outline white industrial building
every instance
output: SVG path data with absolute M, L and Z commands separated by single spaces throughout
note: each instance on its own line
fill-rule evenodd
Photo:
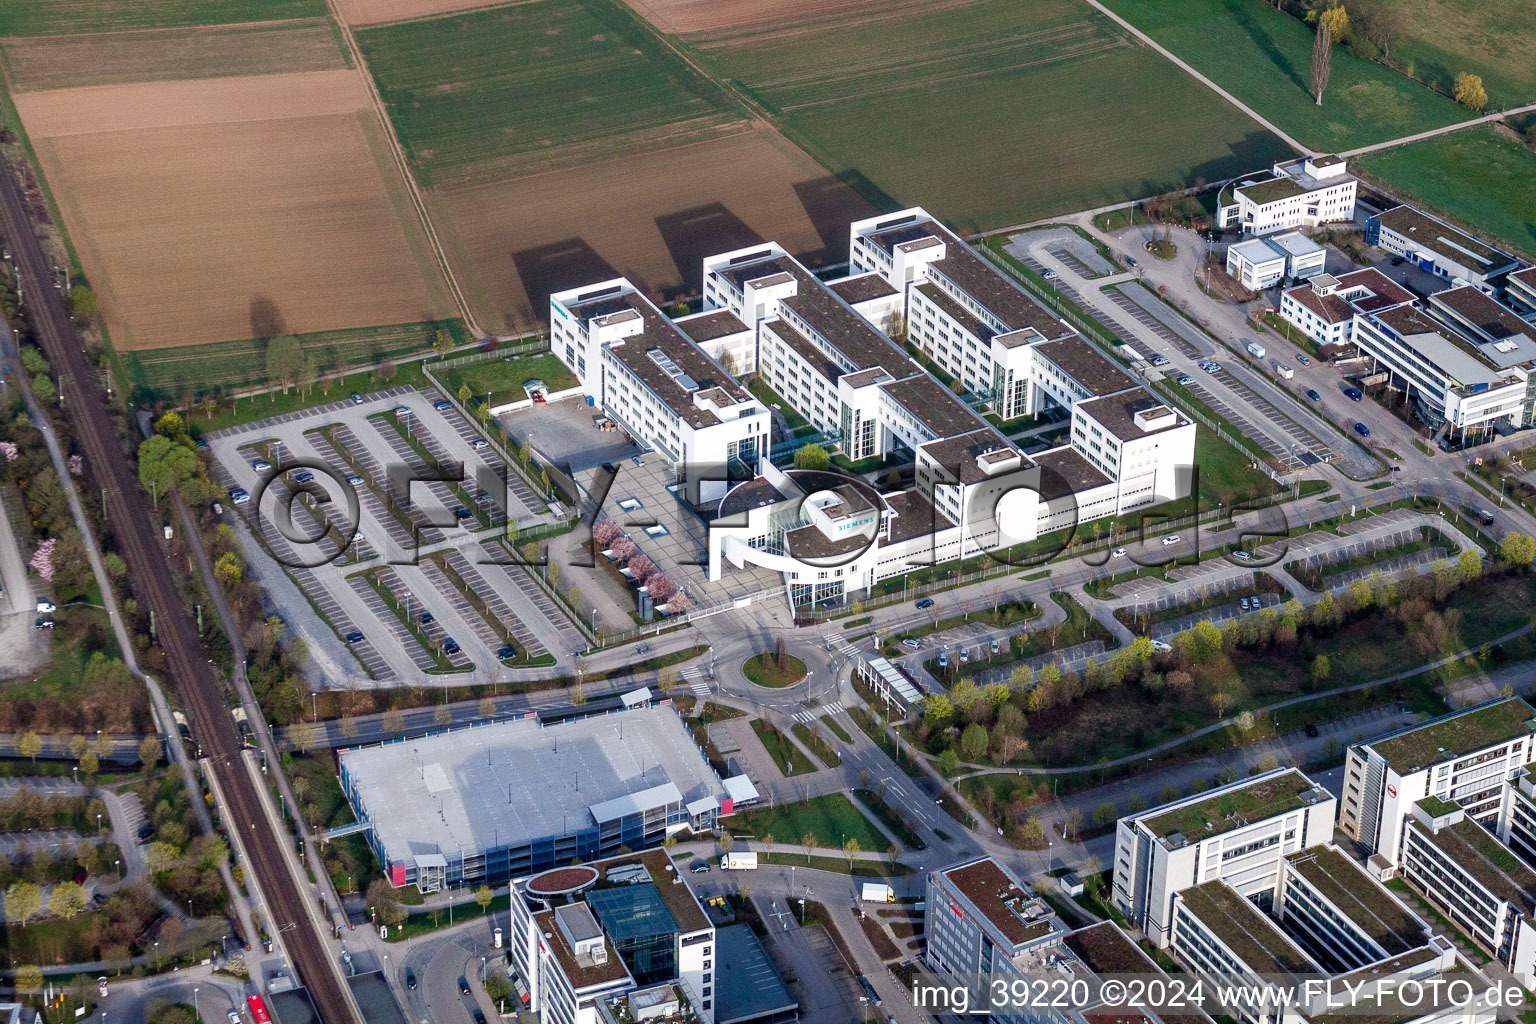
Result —
M 1322 273 L 1326 262 L 1326 248 L 1295 231 L 1236 243 L 1227 248 L 1226 271 L 1246 288 L 1257 291 L 1272 287 L 1287 279 L 1304 280 Z
M 1224 187 L 1219 200 L 1218 226 L 1224 228 L 1236 225 L 1247 235 L 1266 235 L 1276 231 L 1318 227 L 1326 224 L 1354 220 L 1357 182 L 1347 171 L 1346 160 L 1337 156 L 1318 156 L 1274 164 L 1271 178 L 1262 181 L 1240 180 Z
M 1470 285 L 1491 295 L 1496 285 L 1490 280 L 1518 268 L 1518 261 L 1512 256 L 1412 206 L 1400 205 L 1368 218 L 1363 238 L 1366 242 L 1410 260 L 1422 269 L 1448 280 L 1454 285 Z
M 1296 769 L 1281 769 L 1118 820 L 1113 898 L 1127 919 L 1159 947 L 1167 947 L 1173 937 L 1175 896 L 1181 891 L 1216 880 L 1229 884 L 1243 897 L 1264 908 L 1271 907 L 1280 888 L 1283 862 L 1288 855 L 1327 842 L 1332 834 L 1336 805 L 1334 798 Z

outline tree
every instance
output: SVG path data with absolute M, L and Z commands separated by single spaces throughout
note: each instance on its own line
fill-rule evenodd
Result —
M 452 712 L 450 707 L 446 703 L 435 706 L 433 714 L 434 722 L 439 725 L 446 725 L 450 723 L 452 718 Z
M 579 707 L 585 704 L 587 699 L 583 689 L 579 684 L 571 688 L 568 694 L 568 699 L 574 707 Z
M 103 557 L 104 566 L 108 574 L 114 582 L 122 582 L 127 572 L 126 564 L 120 555 L 115 552 L 107 552 Z
M 729 853 L 734 845 L 734 836 L 728 831 L 722 830 L 718 837 L 717 842 L 722 852 Z
M 922 699 L 924 719 L 931 726 L 939 726 L 949 721 L 954 715 L 954 707 L 948 695 L 941 693 L 930 693 Z
M 1317 23 L 1329 31 L 1330 40 L 1335 43 L 1343 43 L 1348 37 L 1351 30 L 1350 18 L 1348 12 L 1342 4 L 1336 4 L 1320 11 L 1312 12 Z
M 1461 554 L 1458 559 L 1458 569 L 1463 580 L 1470 580 L 1478 578 L 1482 571 L 1481 557 L 1478 551 L 1474 549 L 1469 549 Z
M 843 844 L 843 849 L 851 867 L 854 858 L 861 850 L 861 845 L 855 837 L 848 837 Z
M 480 907 L 482 912 L 486 911 L 491 903 L 494 899 L 494 894 L 490 886 L 482 885 L 474 892 L 474 900 Z
M 375 375 L 379 382 L 386 385 L 394 379 L 397 373 L 397 368 L 395 362 L 390 357 L 386 357 L 381 360 L 376 369 Z
M 940 754 L 938 760 L 938 767 L 941 773 L 947 776 L 952 776 L 958 773 L 960 765 L 958 755 L 953 747 L 948 747 Z
M 796 450 L 793 462 L 795 469 L 826 471 L 830 465 L 830 456 L 825 447 L 815 442 L 809 442 Z
M 320 378 L 320 369 L 318 361 L 313 353 L 305 351 L 301 359 L 297 379 L 301 395 L 307 395 Z
M 816 838 L 814 833 L 808 831 L 801 836 L 800 844 L 804 849 L 807 862 L 809 862 L 810 854 L 811 849 L 816 845 Z
M 281 385 L 284 394 L 286 395 L 290 386 L 297 382 L 302 366 L 302 347 L 298 338 L 292 335 L 281 335 L 271 339 L 267 344 L 265 354 L 266 375 L 269 383 Z
M 496 703 L 494 699 L 490 697 L 483 697 L 479 703 L 477 709 L 479 718 L 492 718 L 496 713 Z
M 31 381 L 32 390 L 39 401 L 46 404 L 52 401 L 56 396 L 57 392 L 52 378 L 46 373 L 33 374 Z
M 15 882 L 7 889 L 5 895 L 5 914 L 8 921 L 24 926 L 30 919 L 38 914 L 41 908 L 41 896 L 36 886 L 28 882 Z
M 1062 823 L 1063 837 L 1071 841 L 1076 841 L 1081 833 L 1084 823 L 1084 816 L 1081 810 L 1074 807 L 1069 810 L 1064 817 Z
M 1330 29 L 1326 22 L 1320 20 L 1317 27 L 1311 64 L 1311 75 L 1312 87 L 1317 105 L 1321 106 L 1324 93 L 1327 87 L 1331 70 L 1332 37 Z
M 92 776 L 96 774 L 99 769 L 99 759 L 94 750 L 87 750 L 79 758 L 79 767 L 81 772 L 88 776 Z
M 432 348 L 439 357 L 446 358 L 454 349 L 455 343 L 452 333 L 445 328 L 441 328 L 436 331 Z
M 141 768 L 147 773 L 153 772 L 162 754 L 162 741 L 158 735 L 147 735 L 140 743 L 138 751 Z
M 392 708 L 384 712 L 382 719 L 382 727 L 390 733 L 399 734 L 403 732 L 405 725 L 403 712 L 397 708 Z
M 173 442 L 169 438 L 156 434 L 142 442 L 138 449 L 138 470 L 141 483 L 150 490 L 155 501 L 163 494 L 171 490 L 174 486 L 187 480 L 195 473 L 197 466 L 196 458 L 191 449 Z
M 316 742 L 315 732 L 308 722 L 301 719 L 289 725 L 287 732 L 288 737 L 293 746 L 302 751 L 307 751 L 314 747 Z
M 1145 798 L 1138 794 L 1131 796 L 1127 802 L 1127 808 L 1128 812 L 1133 814 L 1142 812 L 1147 809 L 1148 804 Z
M 1384 0 L 1355 0 L 1355 21 L 1357 35 L 1363 35 L 1381 50 L 1384 57 L 1390 61 L 1392 47 L 1405 33 L 1405 13 L 1407 8 L 1396 3 L 1389 3 Z
M 107 759 L 114 753 L 116 742 L 111 734 L 106 732 L 100 732 L 92 744 L 92 749 L 99 759 Z
M 1331 667 L 1327 654 L 1317 654 L 1311 663 L 1310 674 L 1312 679 L 1319 682 L 1325 681 L 1331 673 Z
M 1103 826 L 1115 820 L 1117 813 L 1114 804 L 1108 800 L 1097 805 L 1093 813 L 1093 820 L 1096 825 Z
M 229 551 L 219 556 L 214 565 L 214 574 L 219 583 L 226 587 L 230 587 L 240 582 L 243 578 L 244 567 L 239 552 Z
M 23 733 L 16 741 L 18 753 L 35 761 L 37 756 L 43 748 L 43 741 L 37 732 L 29 730 Z
M 1488 98 L 1480 76 L 1467 72 L 1458 72 L 1454 79 L 1453 94 L 1456 101 L 1472 110 L 1481 111 L 1487 104 Z
M 356 720 L 353 716 L 347 715 L 341 718 L 339 724 L 339 730 L 344 738 L 351 739 L 355 739 L 359 733 L 359 728 Z
M 1161 803 L 1169 803 L 1178 799 L 1181 794 L 1177 786 L 1169 783 L 1162 788 L 1159 794 L 1159 799 Z
M 374 915 L 380 924 L 396 927 L 404 922 L 407 915 L 405 909 L 399 902 L 395 891 L 388 881 L 379 877 L 369 884 L 366 895 L 366 902 L 369 912 Z
M 985 755 L 989 744 L 989 738 L 986 728 L 980 724 L 973 722 L 965 728 L 961 735 L 960 742 L 961 751 L 966 761 L 971 762 L 977 762 Z
M 66 881 L 55 886 L 50 896 L 49 905 L 50 912 L 55 916 L 68 920 L 76 916 L 86 908 L 87 898 L 82 886 L 72 881 Z
M 17 991 L 25 996 L 34 996 L 43 989 L 43 976 L 40 968 L 31 964 L 18 968 L 14 980 Z
M 1511 532 L 1505 535 L 1500 544 L 1500 558 L 1511 565 L 1517 567 L 1528 567 L 1536 557 L 1536 539 L 1523 533 Z

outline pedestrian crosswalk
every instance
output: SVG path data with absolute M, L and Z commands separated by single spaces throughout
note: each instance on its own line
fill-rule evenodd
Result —
M 826 704 L 815 710 L 801 710 L 793 715 L 794 719 L 806 725 L 814 724 L 818 718 L 842 712 L 844 707 L 841 701 Z
M 702 699 L 706 699 L 711 696 L 711 688 L 706 682 L 693 682 L 690 687 L 691 692 L 697 697 Z

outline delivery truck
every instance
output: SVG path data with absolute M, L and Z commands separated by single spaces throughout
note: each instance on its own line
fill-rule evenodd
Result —
M 862 884 L 862 900 L 869 902 L 895 903 L 896 899 L 893 888 L 887 884 L 869 883 Z
M 752 870 L 758 868 L 758 854 L 754 851 L 727 852 L 722 856 L 720 865 L 722 870 Z

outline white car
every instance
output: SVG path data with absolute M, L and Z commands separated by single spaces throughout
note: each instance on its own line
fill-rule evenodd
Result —
M 1180 542 L 1181 538 L 1177 533 L 1164 536 L 1161 540 L 1161 544 L 1164 546 L 1172 546 Z
M 489 443 L 483 438 L 478 438 L 470 443 L 473 450 L 482 450 L 489 447 Z
M 259 459 L 252 463 L 252 468 L 258 472 L 264 472 L 272 468 L 270 463 L 265 460 Z
M 1155 639 L 1150 639 L 1150 645 L 1155 652 L 1162 653 L 1169 653 L 1172 649 L 1170 645 L 1163 641 Z
M 902 641 L 902 646 L 915 651 L 921 647 L 921 643 L 917 639 L 911 638 L 907 638 Z
M 1127 553 L 1126 549 L 1122 547 L 1117 547 L 1111 551 L 1111 557 L 1117 558 L 1124 557 Z
M 55 604 L 45 599 L 39 599 L 36 604 L 36 613 L 52 613 L 57 610 Z
M 400 405 L 395 408 L 394 411 L 398 416 L 407 416 L 412 414 L 412 411 L 410 407 L 406 405 Z

